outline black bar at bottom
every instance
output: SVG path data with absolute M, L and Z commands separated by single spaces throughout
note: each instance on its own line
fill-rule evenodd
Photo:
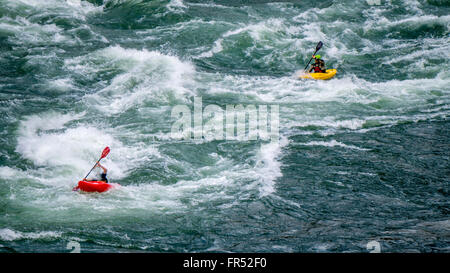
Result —
M 3 267 L 7 268 L 7 264 L 11 264 L 16 271 L 22 266 L 27 268 L 45 266 L 45 269 L 75 270 L 85 268 L 103 270 L 114 270 L 123 269 L 125 273 L 141 268 L 140 272 L 254 272 L 311 272 L 311 268 L 321 272 L 325 270 L 344 270 L 353 269 L 361 271 L 372 270 L 381 270 L 385 271 L 393 266 L 399 267 L 404 270 L 414 269 L 425 264 L 435 266 L 445 266 L 450 256 L 448 253 L 428 254 L 406 254 L 402 253 L 396 254 L 379 253 L 375 254 L 313 254 L 291 253 L 287 254 L 273 253 L 150 253 L 116 253 L 112 254 L 66 253 L 62 254 L 2 253 L 0 259 Z

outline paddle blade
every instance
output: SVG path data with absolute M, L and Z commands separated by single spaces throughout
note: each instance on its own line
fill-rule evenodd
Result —
M 103 151 L 101 157 L 101 159 L 106 157 L 109 153 L 110 152 L 110 148 L 108 147 L 106 147 Z
M 321 48 L 323 45 L 323 44 L 320 40 L 316 47 L 316 52 L 321 49 Z
M 314 58 L 314 56 L 317 52 L 318 51 L 320 50 L 323 45 L 323 44 L 320 40 L 316 47 L 316 49 L 313 55 Z M 307 68 L 313 58 L 311 58 L 307 64 L 304 69 L 306 71 Z

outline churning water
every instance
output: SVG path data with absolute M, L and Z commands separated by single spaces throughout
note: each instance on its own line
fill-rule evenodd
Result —
M 379 241 L 382 252 L 450 252 L 449 192 L 450 114 L 450 4 L 443 0 L 382 0 L 371 5 L 366 1 L 294 1 L 104 0 L 0 0 L 0 252 L 68 252 L 66 246 L 71 240 L 80 243 L 82 252 L 367 252 L 367 242 Z M 204 105 L 279 105 L 279 141 L 176 140 L 169 136 L 174 121 L 170 111 L 177 105 L 193 106 L 194 97 L 201 97 Z M 122 186 L 102 194 L 85 194 L 70 191 L 92 166 L 106 145 L 112 152 L 102 161 L 109 171 L 109 180 Z M 297 75 L 311 57 L 318 41 L 325 43 L 320 52 L 328 67 L 338 69 L 338 76 L 328 81 L 298 80 Z

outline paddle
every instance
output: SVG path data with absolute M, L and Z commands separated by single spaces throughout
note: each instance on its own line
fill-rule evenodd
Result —
M 320 40 L 318 44 L 317 43 L 316 49 L 313 55 L 313 56 L 320 50 L 323 45 L 323 44 Z M 305 72 L 307 68 L 313 58 L 312 56 L 311 58 L 306 66 L 305 66 L 304 70 Z
M 110 148 L 109 147 L 105 147 L 102 153 L 100 158 L 99 159 L 88 173 L 83 180 L 87 178 L 92 171 L 97 165 L 100 161 L 100 160 L 104 158 L 109 154 L 110 150 Z M 77 187 L 73 188 L 74 191 L 78 189 L 78 185 Z
M 99 163 L 101 159 L 105 158 L 109 153 L 110 152 L 110 148 L 108 147 L 106 147 L 103 151 L 100 158 L 99 159 L 92 168 L 89 172 L 85 177 L 84 179 L 86 179 L 91 172 L 96 166 Z

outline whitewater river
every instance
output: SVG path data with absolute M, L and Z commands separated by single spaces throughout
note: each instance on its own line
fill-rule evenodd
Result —
M 379 5 L 369 5 L 367 1 L 341 0 L 274 2 L 267 1 L 207 0 L 119 0 L 0 0 L 0 252 L 69 252 L 68 245 L 79 244 L 82 252 L 367 252 L 377 243 L 381 252 L 450 252 L 450 125 L 450 3 L 443 0 L 380 0 Z M 193 109 L 195 98 L 201 98 L 204 107 L 213 104 L 225 109 L 227 105 L 279 106 L 279 133 L 276 141 L 250 140 L 178 139 L 171 137 L 172 109 L 179 104 Z M 84 177 L 107 145 L 112 151 L 102 162 L 108 169 L 109 181 L 122 185 L 103 194 L 73 192 L 72 188 Z M 319 52 L 328 68 L 337 68 L 338 74 L 329 81 L 299 80 L 297 76 L 309 60 L 319 40 L 325 45 Z M 97 169 L 90 177 L 98 176 Z

